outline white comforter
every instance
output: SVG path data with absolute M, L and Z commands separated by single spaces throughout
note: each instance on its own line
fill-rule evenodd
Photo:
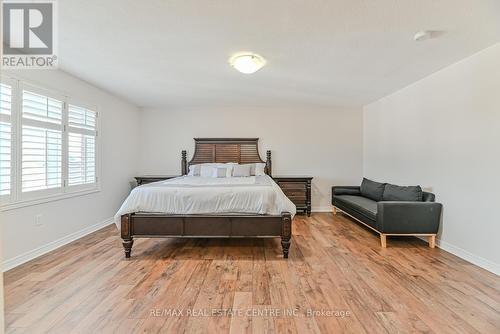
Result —
M 121 215 L 136 212 L 143 212 L 173 214 L 228 214 L 232 213 L 245 214 L 261 214 L 278 215 L 282 212 L 288 212 L 295 216 L 296 206 L 287 198 L 279 187 L 268 175 L 263 176 L 218 178 L 191 176 L 184 176 L 168 180 L 148 184 L 137 187 L 132 191 L 115 215 L 115 222 L 119 228 Z

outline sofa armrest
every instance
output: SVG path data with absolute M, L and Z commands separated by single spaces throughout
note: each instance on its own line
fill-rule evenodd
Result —
M 360 186 L 333 186 L 332 189 L 332 195 L 360 195 Z
M 442 203 L 426 202 L 389 201 L 382 201 L 377 203 L 377 226 L 380 232 L 388 234 L 392 233 L 399 234 L 437 234 L 441 217 Z

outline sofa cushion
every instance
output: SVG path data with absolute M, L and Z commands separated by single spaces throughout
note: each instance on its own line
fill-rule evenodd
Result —
M 377 209 L 377 202 L 368 198 L 360 196 L 348 195 L 339 195 L 334 197 L 334 201 L 341 205 L 345 208 L 345 207 L 350 208 L 355 211 L 372 220 L 376 221 Z
M 416 201 L 421 202 L 422 200 L 423 194 L 422 190 L 420 186 L 399 186 L 390 184 L 386 184 L 382 199 L 384 201 Z
M 385 187 L 385 183 L 381 183 L 377 182 L 364 178 L 363 179 L 360 188 L 361 195 L 375 201 L 381 201 L 382 199 Z

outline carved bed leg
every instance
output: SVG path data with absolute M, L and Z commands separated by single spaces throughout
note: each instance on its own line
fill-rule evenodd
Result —
M 283 251 L 283 255 L 286 260 L 288 258 L 289 248 L 291 243 L 289 238 L 288 240 L 287 240 L 282 237 L 281 243 Z
M 292 232 L 291 225 L 292 223 L 291 214 L 287 212 L 283 212 L 282 215 L 282 225 L 281 242 L 281 246 L 282 244 L 284 258 L 288 258 L 289 248 L 290 248 Z
M 132 246 L 133 246 L 133 239 L 131 225 L 131 214 L 121 215 L 121 236 L 123 240 L 123 242 L 122 242 L 125 252 L 125 256 L 126 258 L 130 258 Z
M 133 238 L 129 239 L 123 239 L 123 242 L 122 242 L 125 252 L 125 256 L 126 258 L 130 258 L 132 246 L 133 246 Z

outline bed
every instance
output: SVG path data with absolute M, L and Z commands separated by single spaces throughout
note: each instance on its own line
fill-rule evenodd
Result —
M 122 238 L 126 258 L 130 258 L 134 238 L 167 237 L 192 238 L 259 238 L 263 237 L 280 238 L 284 258 L 288 258 L 292 229 L 292 220 L 296 208 L 270 176 L 272 168 L 271 152 L 267 150 L 266 161 L 261 160 L 258 149 L 258 138 L 195 138 L 195 150 L 192 158 L 188 163 L 186 151 L 181 151 L 181 177 L 152 183 L 135 188 L 125 201 L 115 217 Z M 265 175 L 240 178 L 207 178 L 188 175 L 189 166 L 208 163 L 233 163 L 244 164 L 265 163 Z

